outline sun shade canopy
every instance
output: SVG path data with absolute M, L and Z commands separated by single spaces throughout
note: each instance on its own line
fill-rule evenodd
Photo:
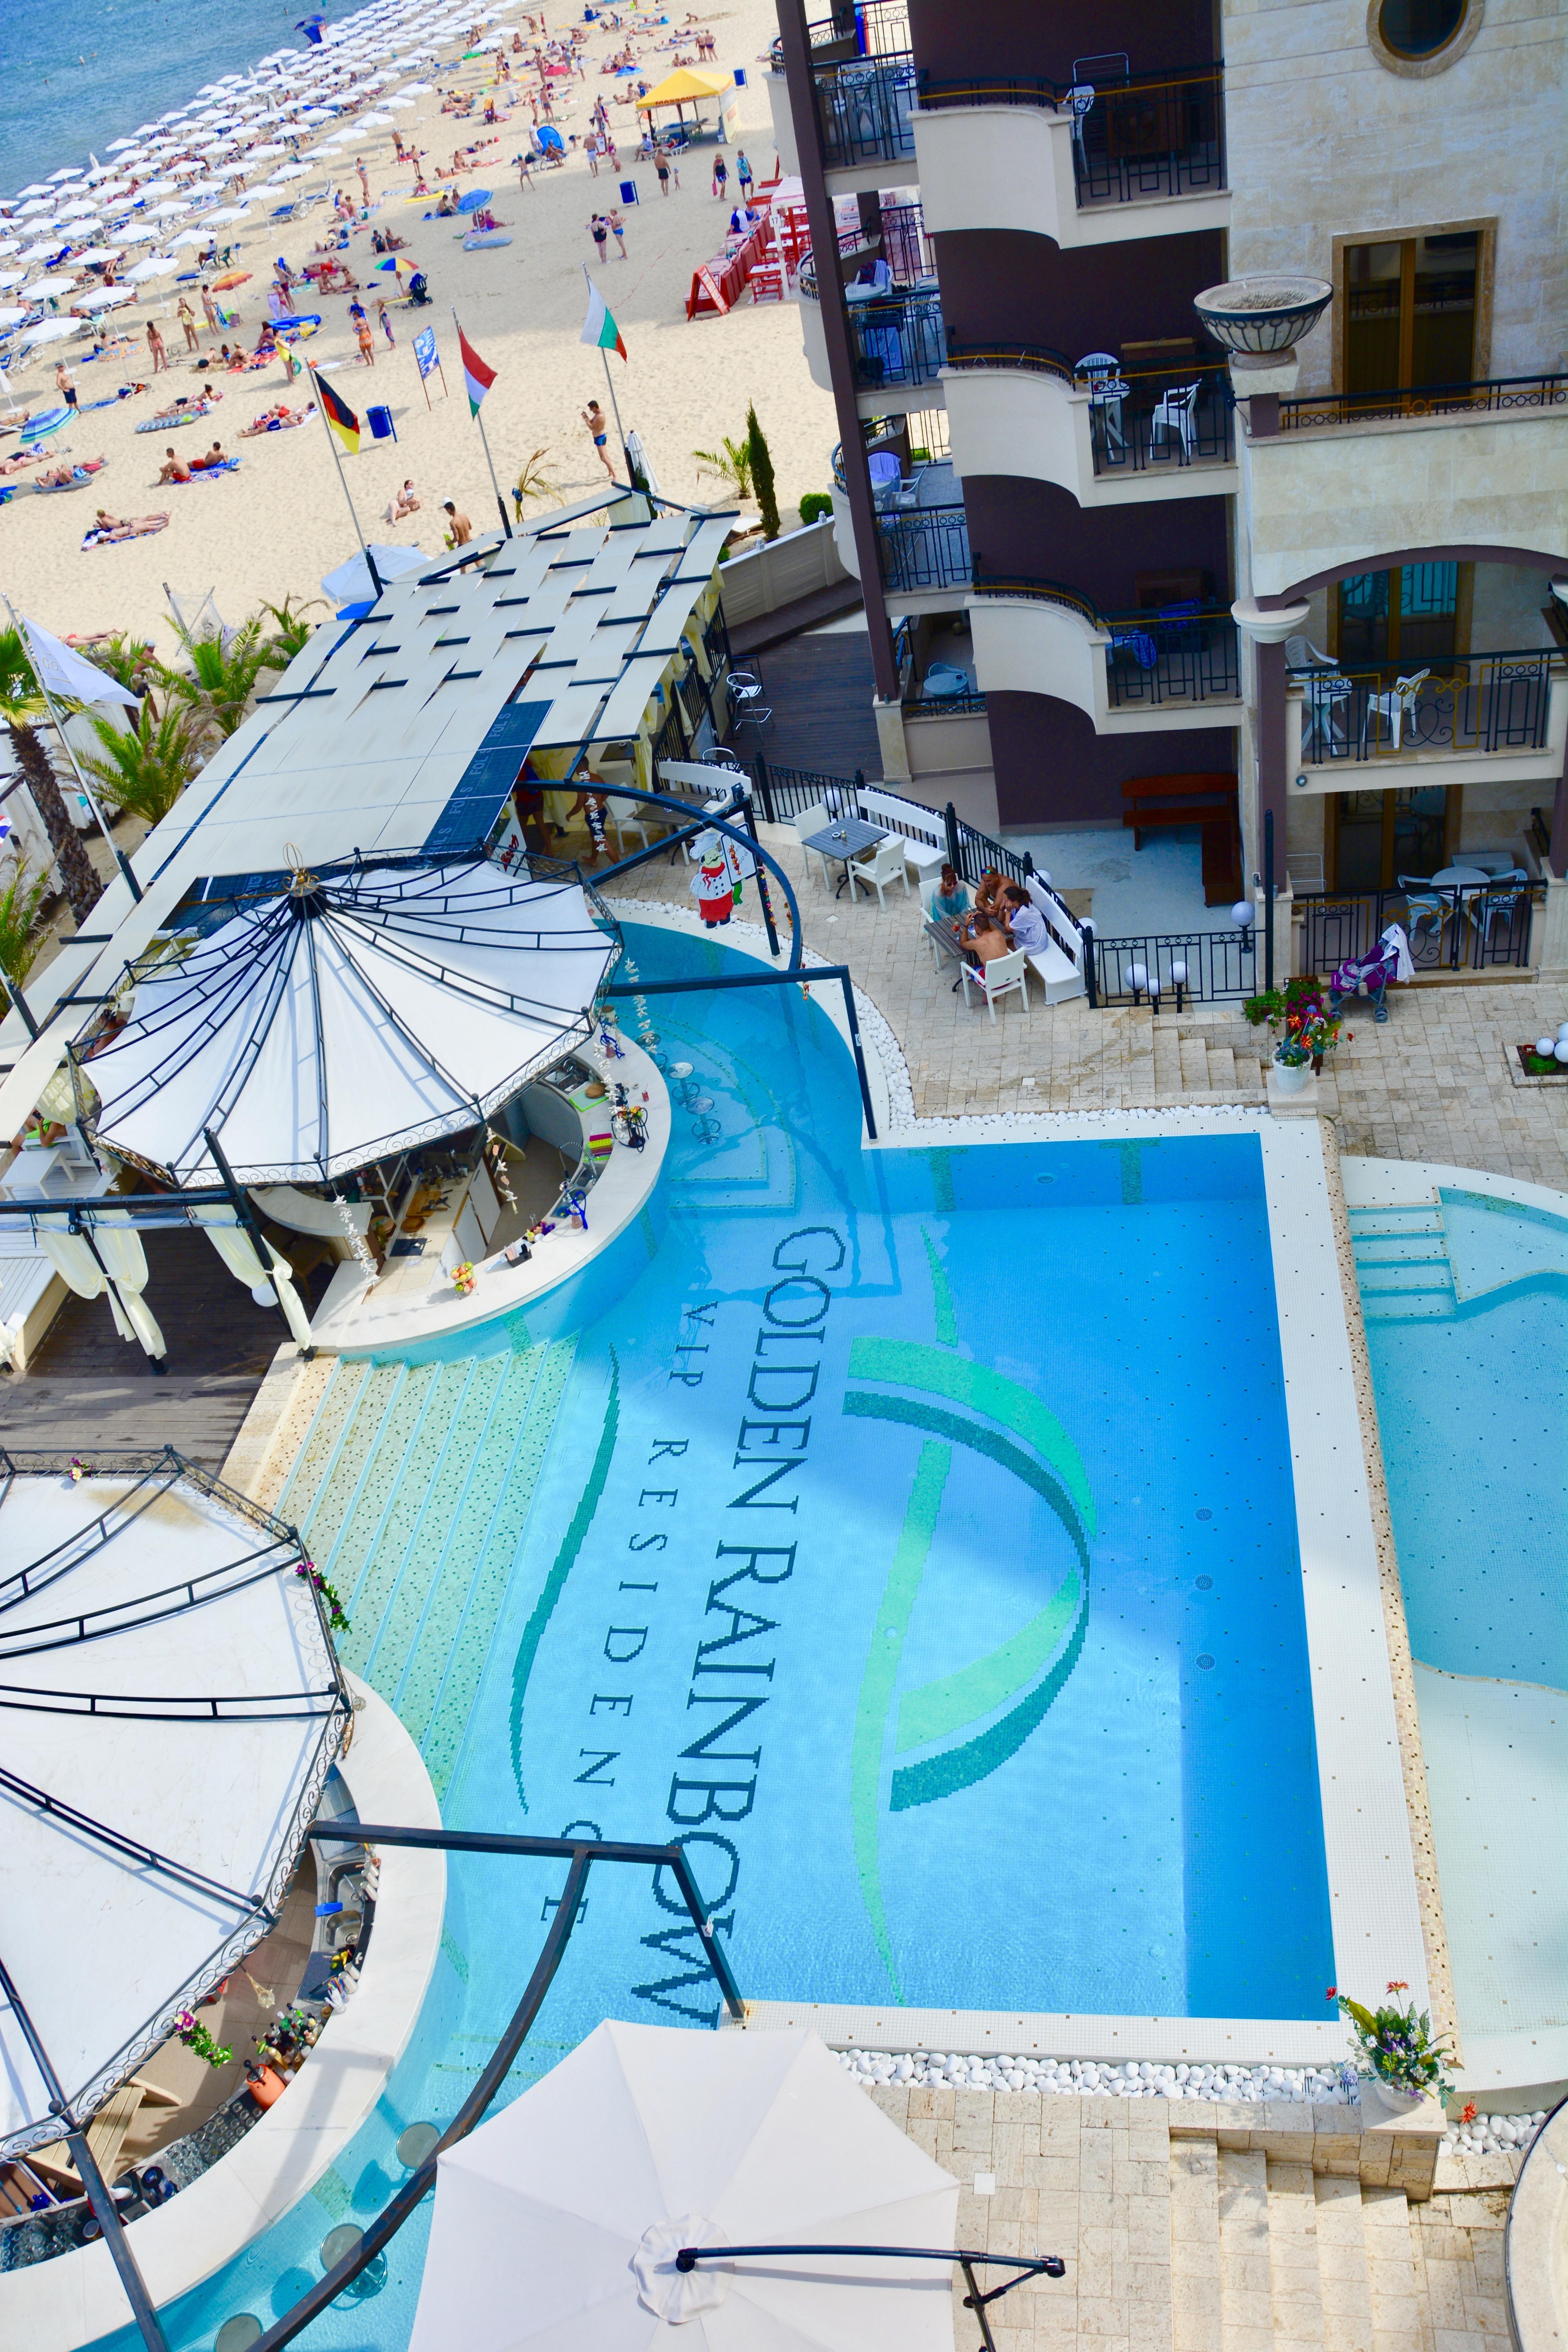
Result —
M 659 107 L 715 98 L 731 86 L 732 77 L 728 74 L 708 74 L 683 67 L 675 70 L 637 103 L 640 111 Z
M 180 2013 L 208 1992 L 273 1927 L 350 1714 L 350 1700 L 296 1533 L 170 1451 L 69 1464 L 63 1457 L 0 1452 L 0 2155 L 60 2139 L 70 2117 L 84 2122 L 168 2035 Z
M 352 861 L 316 873 L 239 877 L 176 917 L 165 957 L 138 980 L 126 1027 L 84 1057 L 83 1075 L 100 1099 L 94 1123 L 100 1142 L 135 1164 L 178 1183 L 211 1182 L 218 1177 L 205 1138 L 209 1128 L 241 1182 L 320 1181 L 479 1123 L 592 1025 L 595 995 L 620 947 L 607 910 L 597 919 L 574 867 L 510 877 L 484 857 Z

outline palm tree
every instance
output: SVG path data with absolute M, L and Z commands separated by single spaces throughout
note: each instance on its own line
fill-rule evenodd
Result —
M 103 788 L 117 809 L 139 815 L 152 827 L 166 815 L 202 763 L 191 719 L 186 713 L 168 705 L 160 719 L 144 700 L 134 729 L 123 729 L 94 715 L 90 724 L 109 757 L 82 755 L 82 766 Z
M 562 502 L 560 485 L 554 478 L 544 471 L 542 462 L 550 455 L 548 447 L 541 447 L 531 454 L 522 464 L 512 493 L 517 520 L 521 520 L 524 503 L 531 498 L 552 497 L 558 504 Z
M 70 821 L 42 740 L 37 731 L 37 721 L 47 714 L 48 706 L 39 688 L 19 631 L 10 627 L 0 632 L 0 719 L 9 730 L 18 770 L 48 835 L 60 877 L 79 929 L 83 925 L 105 887 L 95 871 L 82 840 Z
M 729 484 L 738 499 L 745 499 L 752 495 L 752 457 L 748 441 L 733 442 L 724 436 L 722 453 L 697 450 L 692 453 L 699 461 L 700 470 L 707 471 Z
M 265 601 L 263 608 L 276 625 L 275 633 L 267 642 L 268 667 L 279 667 L 279 656 L 284 668 L 295 658 L 312 635 L 315 626 L 303 616 L 322 600 L 308 600 L 297 607 L 292 593 L 288 593 L 280 605 Z
M 194 637 L 182 630 L 181 639 L 191 666 L 188 672 L 161 667 L 159 676 L 169 695 L 183 703 L 202 727 L 214 729 L 221 739 L 230 737 L 243 721 L 247 704 L 261 670 L 272 665 L 272 648 L 263 640 L 260 618 L 254 616 L 226 635 L 213 634 Z
M 157 677 L 158 666 L 152 644 L 117 630 L 100 642 L 81 649 L 87 657 L 114 678 L 118 683 L 142 698 L 147 696 L 151 682 Z
M 41 943 L 35 936 L 36 917 L 49 883 L 47 871 L 33 877 L 25 861 L 19 856 L 0 892 L 0 970 L 18 983 L 26 978 Z

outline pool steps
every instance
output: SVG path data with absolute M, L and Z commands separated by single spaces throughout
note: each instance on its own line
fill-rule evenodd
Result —
M 1436 1202 L 1348 1209 L 1364 1321 L 1370 1324 L 1457 1319 L 1458 1301 L 1440 1211 Z
M 573 1346 L 556 1341 L 438 1365 L 334 1360 L 313 1385 L 314 1412 L 272 1507 L 300 1528 L 317 1566 L 340 1594 L 352 1626 L 339 1643 L 345 1664 L 386 1698 L 421 1749 L 438 1795 L 446 1794 L 571 1365 Z

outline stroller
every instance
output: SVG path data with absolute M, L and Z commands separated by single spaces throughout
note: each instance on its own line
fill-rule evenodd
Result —
M 1413 978 L 1414 965 L 1405 931 L 1398 923 L 1391 923 L 1367 955 L 1342 962 L 1334 971 L 1331 982 L 1330 1011 L 1337 1013 L 1343 1000 L 1363 991 L 1372 1002 L 1373 1021 L 1381 1024 L 1388 1019 L 1385 994 L 1388 983 Z
M 425 272 L 417 271 L 411 276 L 408 286 L 409 300 L 414 307 L 428 306 L 432 299 L 428 294 L 427 280 Z

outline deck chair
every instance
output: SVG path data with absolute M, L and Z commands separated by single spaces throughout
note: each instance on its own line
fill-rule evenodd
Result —
M 852 887 L 876 889 L 880 908 L 885 911 L 885 895 L 888 885 L 894 879 L 900 879 L 906 898 L 910 890 L 909 877 L 905 858 L 905 846 L 901 839 L 892 838 L 880 843 L 869 858 L 851 862 L 847 869 Z
M 826 860 L 822 853 L 805 848 L 806 838 L 812 835 L 826 830 L 832 822 L 831 814 L 826 804 L 820 802 L 798 812 L 793 821 L 797 839 L 802 847 L 805 865 L 809 875 L 811 857 L 816 856 L 825 887 L 830 880 Z
M 1025 949 L 1016 949 L 977 968 L 967 963 L 961 966 L 960 975 L 966 1006 L 972 986 L 977 989 L 986 1003 L 994 1026 L 995 1019 L 994 1006 L 997 1001 L 1010 992 L 1019 992 L 1027 1012 L 1027 957 Z

